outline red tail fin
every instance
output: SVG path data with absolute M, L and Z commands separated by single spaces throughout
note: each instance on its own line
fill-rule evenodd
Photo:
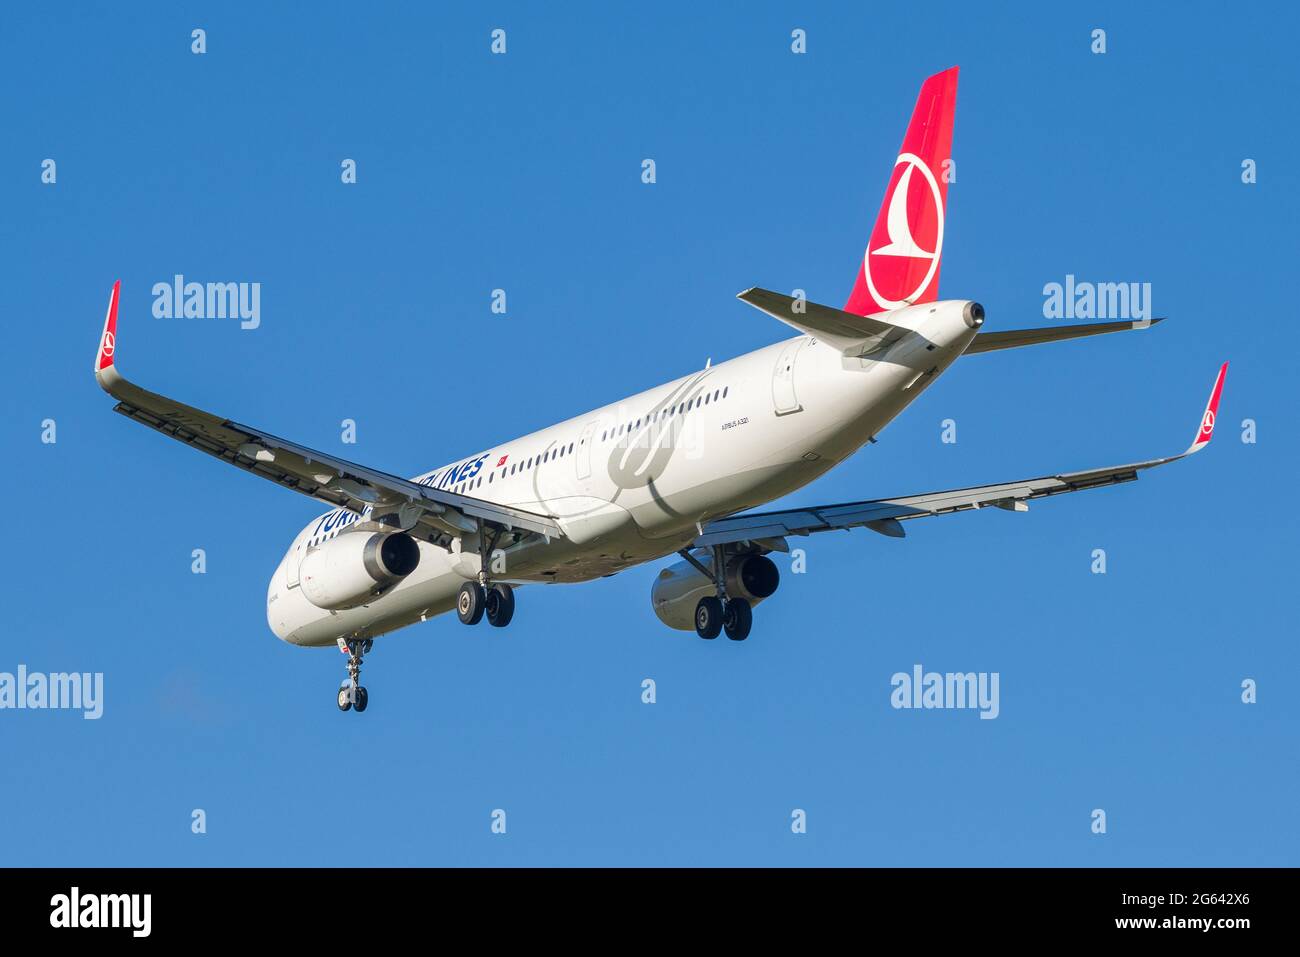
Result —
M 946 197 L 958 71 L 956 66 L 924 81 L 851 295 L 844 310 L 864 316 L 937 299 L 939 271 L 944 236 Z

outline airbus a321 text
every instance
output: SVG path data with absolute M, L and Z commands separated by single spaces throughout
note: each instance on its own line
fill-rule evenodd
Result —
M 961 356 L 1148 326 L 1147 322 L 1101 322 L 1012 331 L 984 331 L 985 310 L 974 300 L 938 300 L 953 119 L 958 73 L 955 67 L 925 80 L 848 300 L 842 310 L 753 287 L 738 296 L 799 334 L 408 479 L 339 458 L 142 389 L 123 377 L 117 364 L 119 283 L 114 285 L 95 363 L 96 381 L 117 400 L 115 411 L 253 474 L 319 500 L 332 508 L 300 530 L 270 578 L 266 609 L 270 629 L 285 642 L 303 646 L 338 646 L 348 657 L 348 677 L 338 691 L 338 708 L 364 711 L 369 699 L 359 671 L 375 637 L 454 609 L 465 625 L 507 626 L 515 613 L 517 585 L 584 582 L 674 554 L 681 557 L 654 578 L 652 610 L 670 628 L 741 641 L 750 635 L 753 608 L 778 590 L 779 572 L 768 553 L 787 550 L 790 537 L 860 526 L 893 538 L 905 535 L 903 522 L 989 506 L 1024 512 L 1030 499 L 1133 481 L 1140 472 L 1201 450 L 1211 438 L 1227 365 L 1220 367 L 1191 447 L 1179 455 L 1108 467 L 917 495 L 766 512 L 749 511 L 816 480 L 874 438 Z

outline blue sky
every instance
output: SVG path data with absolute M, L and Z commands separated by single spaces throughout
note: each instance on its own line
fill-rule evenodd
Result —
M 0 155 L 0 235 L 8 334 L 0 434 L 8 467 L 9 623 L 0 670 L 104 672 L 105 715 L 0 710 L 0 810 L 10 823 L 0 864 L 405 864 L 504 865 L 1296 865 L 1295 512 L 1282 500 L 1297 469 L 1290 311 L 1296 246 L 1295 12 L 1260 8 L 1016 5 L 970 8 L 867 4 L 583 5 L 244 5 L 236 9 L 160 4 L 6 10 L 0 37 L 7 147 Z M 962 360 L 870 447 L 790 501 L 820 504 L 996 481 L 1172 454 L 1187 446 L 1219 362 L 1231 360 L 1216 442 L 1206 453 L 1125 486 L 1036 504 L 1027 516 L 994 510 L 913 524 L 901 543 L 862 531 L 807 540 L 808 573 L 787 575 L 744 645 L 665 630 L 648 606 L 654 565 L 586 586 L 526 589 L 504 633 L 440 619 L 378 641 L 364 673 L 373 703 L 363 718 L 334 709 L 343 656 L 279 643 L 264 622 L 265 583 L 293 535 L 319 508 L 115 417 L 89 368 L 112 280 L 124 282 L 119 357 L 128 376 L 185 402 L 408 475 L 785 336 L 785 329 L 733 298 L 751 284 L 844 302 L 921 80 L 961 64 L 941 293 L 984 303 L 990 330 L 1042 325 L 1043 285 L 1065 279 L 1151 282 L 1159 329 Z M 1001 715 L 891 709 L 890 676 L 914 666 L 1001 674 Z M 262 283 L 261 324 L 152 318 L 150 287 L 174 276 Z M 357 446 L 339 445 L 341 419 L 357 420 Z M 507 55 L 489 54 L 489 31 L 507 30 Z M 508 315 L 489 312 L 491 289 L 507 289 Z M 792 29 L 807 30 L 808 54 L 789 52 Z M 358 183 L 340 184 L 342 159 L 358 161 Z M 189 52 L 193 28 L 207 29 L 207 54 Z M 1108 574 L 1090 573 L 1092 549 L 1106 549 Z M 957 420 L 957 444 L 939 442 L 942 419 Z M 508 834 L 489 832 L 494 808 L 507 810 Z M 1258 704 L 1240 702 L 1243 679 L 1258 681 Z M 190 573 L 192 549 L 207 551 L 207 574 Z M 643 678 L 657 681 L 657 704 L 640 703 Z M 1108 31 L 1105 55 L 1089 52 L 1095 27 Z M 790 832 L 792 809 L 807 811 L 807 834 Z M 1107 834 L 1090 832 L 1092 809 L 1107 811 Z M 657 161 L 657 184 L 639 182 L 645 157 Z M 57 184 L 40 183 L 44 158 L 57 161 Z M 191 834 L 192 809 L 206 811 L 208 833 Z M 1244 418 L 1257 421 L 1258 442 L 1239 441 Z M 1258 164 L 1256 185 L 1240 182 L 1244 158 Z M 57 443 L 41 443 L 42 420 L 57 421 Z

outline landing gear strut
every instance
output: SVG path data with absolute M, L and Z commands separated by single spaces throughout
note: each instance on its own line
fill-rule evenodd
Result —
M 752 626 L 752 607 L 747 599 L 738 597 L 729 598 L 726 591 L 725 554 L 723 546 L 713 546 L 713 569 L 702 563 L 686 549 L 678 551 L 683 557 L 714 583 L 717 596 L 707 596 L 699 600 L 695 612 L 695 626 L 697 634 L 704 639 L 712 640 L 725 630 L 728 638 L 735 641 L 743 641 L 748 637 Z
M 360 677 L 363 655 L 369 653 L 373 645 L 373 639 L 352 638 L 341 641 L 348 655 L 347 669 L 349 677 L 340 686 L 337 697 L 337 705 L 340 711 L 354 710 L 359 713 L 364 712 L 368 705 L 368 694 L 366 689 L 360 685 Z

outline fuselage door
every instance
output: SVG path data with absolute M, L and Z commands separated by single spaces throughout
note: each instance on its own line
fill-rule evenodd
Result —
M 791 414 L 803 410 L 795 390 L 795 369 L 799 352 L 808 342 L 808 337 L 800 337 L 787 343 L 780 352 L 773 372 L 772 389 L 774 408 L 777 415 Z
M 580 436 L 575 458 L 576 478 L 581 481 L 589 479 L 591 475 L 591 468 L 594 440 L 594 434 L 599 424 L 599 420 L 592 419 L 584 428 Z
M 286 557 L 286 583 L 288 588 L 293 588 L 299 586 L 299 568 L 306 549 L 305 543 L 299 542 Z

